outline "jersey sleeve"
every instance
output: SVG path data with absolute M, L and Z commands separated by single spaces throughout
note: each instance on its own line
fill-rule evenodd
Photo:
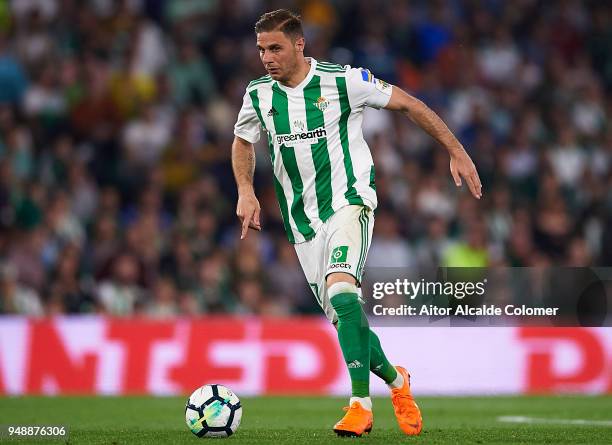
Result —
M 360 68 L 350 68 L 347 74 L 347 80 L 350 98 L 355 107 L 363 107 L 368 106 L 379 109 L 386 106 L 391 98 L 392 86 L 388 83 L 380 79 L 375 78 L 368 69 Z
M 260 135 L 261 125 L 250 96 L 247 90 L 244 96 L 242 106 L 238 115 L 238 117 L 234 127 L 234 134 L 239 137 L 251 143 L 255 143 L 259 141 Z

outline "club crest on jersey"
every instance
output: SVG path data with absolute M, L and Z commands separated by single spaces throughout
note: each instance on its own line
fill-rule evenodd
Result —
M 317 101 L 313 103 L 314 106 L 318 108 L 321 112 L 324 112 L 328 107 L 330 103 L 330 101 L 324 97 L 322 96 L 317 99 Z

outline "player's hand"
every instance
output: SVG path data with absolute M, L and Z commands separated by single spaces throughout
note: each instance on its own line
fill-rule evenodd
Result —
M 246 238 L 249 227 L 250 228 L 261 232 L 260 217 L 260 205 L 254 193 L 248 193 L 239 195 L 236 213 L 240 220 L 242 226 L 240 239 Z
M 476 199 L 480 199 L 482 195 L 482 187 L 480 179 L 475 166 L 472 160 L 465 150 L 462 147 L 461 150 L 451 153 L 450 166 L 451 173 L 454 179 L 456 186 L 459 187 L 462 185 L 461 176 L 465 179 L 468 185 L 469 190 Z

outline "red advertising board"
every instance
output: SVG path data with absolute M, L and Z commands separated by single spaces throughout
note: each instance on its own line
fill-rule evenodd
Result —
M 184 394 L 205 383 L 224 383 L 240 394 L 346 394 L 349 387 L 348 377 L 337 342 L 335 330 L 325 320 L 318 318 L 271 319 L 218 317 L 159 321 L 148 319 L 116 319 L 96 317 L 72 317 L 48 319 L 0 318 L 0 394 Z M 469 328 L 430 327 L 426 328 L 375 328 L 391 361 L 407 366 L 411 370 L 415 392 L 423 394 L 485 394 L 552 393 L 561 392 L 612 393 L 612 329 L 563 328 Z M 373 376 L 373 393 L 382 393 L 388 390 Z

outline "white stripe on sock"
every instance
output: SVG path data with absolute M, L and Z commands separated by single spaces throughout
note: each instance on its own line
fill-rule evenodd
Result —
M 397 371 L 397 375 L 395 379 L 387 385 L 390 389 L 395 389 L 400 388 L 402 387 L 404 383 L 404 379 L 401 373 Z
M 330 299 L 337 295 L 341 293 L 353 293 L 357 294 L 358 291 L 356 285 L 346 282 L 341 281 L 334 283 L 328 287 L 328 294 Z
M 369 410 L 367 411 L 372 411 L 372 402 L 370 397 L 351 397 L 348 405 L 352 405 L 353 402 L 358 401 L 364 409 Z

